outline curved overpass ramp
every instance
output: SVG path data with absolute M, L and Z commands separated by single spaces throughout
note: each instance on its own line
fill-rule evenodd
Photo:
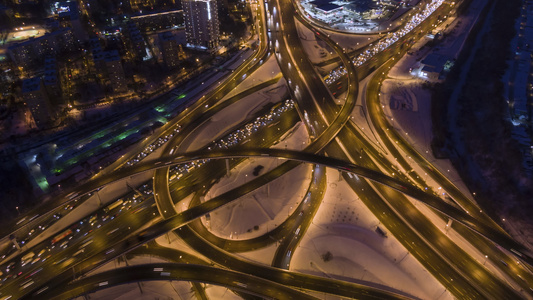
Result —
M 111 270 L 93 275 L 74 282 L 66 288 L 63 286 L 49 290 L 44 291 L 34 296 L 44 299 L 69 299 L 115 286 L 142 281 L 166 281 L 170 280 L 199 282 L 226 287 L 239 292 L 265 298 L 282 299 L 318 299 L 305 293 L 268 280 L 242 273 L 203 265 L 170 263 L 155 263 L 128 267 Z
M 522 260 L 533 267 L 533 259 L 528 249 L 512 239 L 510 236 L 479 221 L 465 212 L 444 202 L 438 197 L 426 193 L 417 187 L 376 171 L 334 158 L 321 156 L 316 154 L 289 150 L 275 149 L 250 149 L 244 150 L 233 149 L 229 150 L 205 151 L 192 152 L 174 157 L 167 157 L 136 165 L 99 178 L 83 185 L 76 189 L 78 196 L 96 189 L 102 186 L 132 175 L 169 166 L 202 159 L 213 159 L 255 157 L 263 157 L 282 158 L 290 160 L 323 165 L 363 177 L 390 187 L 406 195 L 414 198 L 443 213 L 504 248 L 517 254 Z M 175 219 L 171 217 L 168 221 Z

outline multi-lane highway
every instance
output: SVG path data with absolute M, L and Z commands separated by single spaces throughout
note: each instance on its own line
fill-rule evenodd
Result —
M 389 185 L 396 189 L 419 199 L 428 199 L 435 196 L 429 195 L 415 187 L 403 184 L 397 179 L 391 178 L 373 170 L 369 170 L 347 163 L 344 161 L 328 157 L 324 157 L 308 153 L 303 153 L 292 151 L 282 150 L 265 149 L 256 151 L 248 150 L 216 151 L 192 153 L 181 157 L 181 162 L 186 161 L 200 157 L 212 158 L 217 157 L 237 157 L 249 155 L 262 156 L 267 155 L 275 157 L 281 157 L 303 161 L 323 164 L 360 175 L 365 175 L 369 177 L 381 178 L 380 182 L 388 182 Z M 126 240 L 124 247 L 129 248 L 143 242 L 165 233 L 170 229 L 176 228 L 191 221 L 199 216 L 204 215 L 212 210 L 233 200 L 240 195 L 243 195 L 263 185 L 271 179 L 261 176 L 248 184 L 224 194 L 217 198 L 193 207 L 179 215 L 153 226 L 149 232 L 137 237 L 138 241 Z M 121 223 L 129 224 L 135 221 L 137 225 L 147 221 L 150 217 L 150 211 L 146 211 L 135 216 L 132 213 L 126 216 L 130 219 L 129 223 L 121 219 Z M 102 239 L 96 239 L 101 241 L 101 245 L 106 246 L 106 236 L 112 234 L 110 229 L 107 233 L 101 232 Z M 278 177 L 285 172 L 279 169 L 269 173 L 274 178 Z M 71 256 L 77 251 L 76 247 L 72 247 L 67 250 L 65 254 Z M 106 250 L 115 249 L 110 253 L 114 258 L 114 253 L 118 250 L 114 247 Z M 51 272 L 56 273 L 62 270 L 50 270 Z M 86 256 L 93 253 L 84 253 L 83 256 Z M 468 218 L 468 214 L 464 214 L 464 218 Z M 98 261 L 102 259 L 98 254 Z M 475 220 L 471 220 L 468 222 L 475 222 Z M 95 254 L 100 249 L 97 248 Z M 483 227 L 482 224 L 477 227 Z
M 153 180 L 144 184 L 140 191 L 134 188 L 142 197 L 139 201 L 125 198 L 67 226 L 60 234 L 22 252 L 18 257 L 2 266 L 11 270 L 0 289 L 0 297 L 27 298 L 68 298 L 124 283 L 148 280 L 184 280 L 225 286 L 239 293 L 283 299 L 299 299 L 314 298 L 300 289 L 347 297 L 374 299 L 394 299 L 413 298 L 411 294 L 367 282 L 348 282 L 287 271 L 296 248 L 313 219 L 327 188 L 325 166 L 344 172 L 344 178 L 353 190 L 384 225 L 436 279 L 457 298 L 474 299 L 516 299 L 521 297 L 516 285 L 527 291 L 533 279 L 528 267 L 533 265 L 533 259 L 530 250 L 514 240 L 398 134 L 388 122 L 381 110 L 379 101 L 380 85 L 389 70 L 416 40 L 432 29 L 439 18 L 453 9 L 445 3 L 410 32 L 357 68 L 350 57 L 322 28 L 316 29 L 299 15 L 294 3 L 288 0 L 273 0 L 260 3 L 256 12 L 260 37 L 259 49 L 238 68 L 163 128 L 161 135 L 171 136 L 159 157 L 129 166 L 124 165 L 155 138 L 144 141 L 114 164 L 84 184 L 67 188 L 64 194 L 26 217 L 20 224 L 28 228 L 58 220 L 51 208 L 63 210 L 76 200 L 80 202 L 97 189 L 136 174 L 154 172 Z M 198 128 L 211 117 L 244 98 L 280 81 L 279 73 L 225 100 L 226 95 L 262 66 L 271 55 L 275 56 L 296 108 L 288 111 L 272 126 L 256 129 L 247 140 L 237 142 L 229 149 L 215 149 L 206 144 L 200 151 L 188 152 L 183 142 L 194 137 Z M 307 191 L 292 214 L 278 226 L 258 237 L 246 240 L 229 240 L 214 235 L 200 222 L 199 218 L 263 186 L 305 163 L 311 164 L 312 175 Z M 140 252 L 141 246 L 173 230 L 193 249 L 220 267 L 207 266 L 204 260 L 184 252 L 182 261 L 173 260 L 173 264 L 133 266 L 125 270 L 112 270 L 69 283 L 76 278 L 126 253 Z M 348 76 L 340 79 L 346 92 L 343 105 L 339 107 L 330 89 L 309 59 L 301 43 L 296 22 L 303 24 L 336 53 Z M 236 167 L 248 157 L 282 158 L 288 160 L 268 172 L 205 202 L 199 200 L 227 172 L 224 159 L 231 159 L 230 168 Z M 455 220 L 453 227 L 478 250 L 491 256 L 514 285 L 492 273 L 442 232 L 405 197 L 413 198 L 432 208 L 441 217 Z M 396 159 L 393 163 L 364 136 L 350 118 L 356 104 L 364 105 L 371 123 L 386 151 Z M 302 151 L 269 149 L 300 120 L 309 134 L 310 144 Z M 416 163 L 449 193 L 457 205 L 451 205 L 438 197 L 414 171 L 404 173 L 400 170 L 414 170 L 410 163 Z M 251 262 L 234 254 L 264 247 L 274 243 L 277 247 L 271 266 Z M 204 161 L 177 181 L 169 181 L 171 166 L 198 161 Z M 364 92 L 365 99 L 357 99 L 360 79 L 373 74 Z M 192 198 L 187 209 L 178 213 L 174 205 L 192 193 Z M 144 250 L 162 254 L 167 250 L 152 246 Z M 205 291 L 195 283 L 198 298 L 206 298 Z M 20 261 L 23 255 L 29 257 L 30 263 Z M 243 126 L 243 122 L 233 125 L 234 131 Z M 364 53 L 364 48 L 353 53 Z

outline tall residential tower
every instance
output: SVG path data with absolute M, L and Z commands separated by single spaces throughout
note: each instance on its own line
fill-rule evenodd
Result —
M 216 0 L 182 0 L 182 5 L 185 19 L 186 31 L 187 46 L 202 49 L 213 49 L 217 47 L 219 38 L 219 25 L 217 5 Z
M 54 117 L 54 113 L 48 95 L 45 90 L 43 83 L 40 77 L 35 77 L 23 80 L 22 85 L 22 92 L 23 98 L 27 106 L 30 111 L 36 126 L 39 128 L 43 128 L 47 126 L 52 121 Z

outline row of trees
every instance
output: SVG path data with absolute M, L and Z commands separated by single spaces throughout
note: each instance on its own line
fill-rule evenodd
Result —
M 526 220 L 531 219 L 524 213 L 533 209 L 533 190 L 532 179 L 525 174 L 523 166 L 523 158 L 518 144 L 511 136 L 512 126 L 509 121 L 507 104 L 503 95 L 505 89 L 501 79 L 508 67 L 507 61 L 511 56 L 510 43 L 515 33 L 515 21 L 520 13 L 521 0 L 497 0 L 489 23 L 488 31 L 482 39 L 482 43 L 475 55 L 459 98 L 458 127 L 467 153 L 458 153 L 450 139 L 448 119 L 447 120 L 448 100 L 454 89 L 459 88 L 458 81 L 461 68 L 466 60 L 473 45 L 473 38 L 470 39 L 446 81 L 435 86 L 433 92 L 432 111 L 434 130 L 433 148 L 436 152 L 449 154 L 452 161 L 471 190 L 476 192 L 478 199 L 487 211 L 500 218 L 509 217 Z M 479 22 L 471 37 L 475 36 L 483 22 Z

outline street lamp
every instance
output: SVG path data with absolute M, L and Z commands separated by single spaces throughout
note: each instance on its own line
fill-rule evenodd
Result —
M 15 207 L 18 213 L 19 216 L 20 214 L 19 207 L 17 207 L 19 206 Z

